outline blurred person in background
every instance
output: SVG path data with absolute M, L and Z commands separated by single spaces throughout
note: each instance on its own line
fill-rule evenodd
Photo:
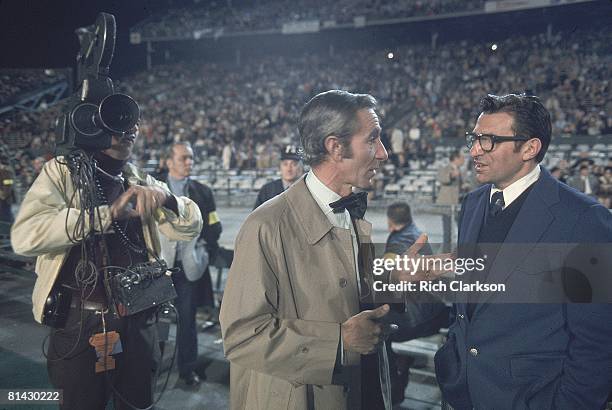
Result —
M 197 337 L 196 308 L 201 304 L 213 312 L 215 308 L 215 303 L 209 266 L 215 259 L 218 249 L 218 240 L 222 231 L 222 226 L 217 214 L 214 197 L 211 188 L 191 178 L 194 156 L 191 146 L 188 142 L 175 142 L 169 147 L 165 156 L 168 172 L 166 182 L 173 195 L 189 198 L 197 204 L 203 219 L 202 229 L 198 236 L 189 241 L 174 241 L 161 234 L 162 256 L 170 267 L 181 267 L 180 271 L 172 275 L 177 293 L 176 305 L 179 315 L 179 323 L 177 334 L 179 378 L 188 386 L 197 386 L 206 375 L 196 373 L 197 351 Z
M 253 209 L 255 209 L 268 200 L 278 195 L 283 192 L 303 175 L 303 166 L 301 158 L 299 154 L 298 149 L 295 145 L 288 145 L 281 151 L 280 164 L 279 166 L 281 178 L 270 182 L 262 186 L 259 192 Z
M 436 199 L 436 204 L 443 205 L 455 206 L 454 212 L 456 213 L 463 191 L 465 180 L 463 173 L 462 167 L 465 161 L 465 157 L 459 149 L 451 153 L 449 157 L 449 163 L 438 171 L 437 176 L 437 180 L 440 186 Z M 443 243 L 447 250 L 452 240 L 451 236 L 453 215 L 451 215 L 453 208 L 445 209 L 443 216 L 442 214 Z
M 392 129 L 390 140 L 391 144 L 391 151 L 395 157 L 396 166 L 400 168 L 404 167 L 405 163 L 404 140 L 404 133 L 398 124 L 398 126 Z
M 14 186 L 14 181 L 13 174 L 10 170 L 7 165 L 0 163 L 0 221 L 9 223 L 13 223 L 12 205 L 14 201 L 14 194 L 13 190 Z
M 573 188 L 587 195 L 596 198 L 599 190 L 599 180 L 596 176 L 591 173 L 591 167 L 584 163 L 578 167 L 578 173 L 567 179 L 567 184 Z
M 389 337 L 392 342 L 403 342 L 435 334 L 443 327 L 448 327 L 449 310 L 442 301 L 429 294 L 420 296 L 418 303 L 392 304 L 389 314 L 389 320 L 398 325 L 400 330 Z M 403 255 L 417 240 L 422 233 L 413 220 L 409 204 L 405 202 L 397 202 L 390 205 L 387 209 L 387 222 L 389 233 L 385 246 L 384 259 L 394 259 L 399 255 Z M 404 400 L 404 393 L 409 381 L 410 366 L 414 363 L 414 357 L 396 354 L 392 349 L 388 349 L 392 388 L 393 405 L 398 404 Z M 432 255 L 432 250 L 430 244 L 426 242 L 418 253 L 422 255 Z

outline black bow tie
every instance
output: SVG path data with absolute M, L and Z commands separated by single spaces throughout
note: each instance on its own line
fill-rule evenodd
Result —
M 334 213 L 342 213 L 345 209 L 349 211 L 351 218 L 359 219 L 363 219 L 367 208 L 367 192 L 363 191 L 358 193 L 353 193 L 338 200 L 329 204 L 329 205 L 333 210 Z

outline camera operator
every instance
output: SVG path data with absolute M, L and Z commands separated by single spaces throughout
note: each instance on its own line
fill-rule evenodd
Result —
M 158 230 L 168 237 L 177 240 L 190 240 L 200 233 L 202 226 L 201 214 L 196 204 L 188 198 L 173 196 L 164 184 L 143 173 L 128 162 L 138 130 L 137 126 L 125 134 L 113 135 L 110 148 L 92 152 L 96 165 L 95 175 L 99 189 L 91 219 L 84 202 L 89 199 L 76 190 L 65 157 L 60 156 L 48 162 L 25 196 L 11 231 L 12 245 L 17 253 L 37 257 L 36 272 L 38 276 L 33 293 L 33 312 L 36 321 L 43 323 L 46 301 L 52 300 L 57 288 L 71 297 L 65 325 L 51 330 L 47 358 L 48 373 L 53 386 L 64 391 L 62 409 L 104 409 L 112 393 L 116 409 L 152 406 L 154 378 L 159 362 L 155 307 L 127 316 L 119 316 L 114 310 L 103 279 L 109 265 L 122 270 L 160 255 Z M 96 340 L 104 343 L 112 357 L 101 369 L 97 367 Z

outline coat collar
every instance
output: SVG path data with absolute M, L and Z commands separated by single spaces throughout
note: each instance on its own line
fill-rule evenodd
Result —
M 309 245 L 312 245 L 316 243 L 334 227 L 325 215 L 316 201 L 308 189 L 306 185 L 304 177 L 290 187 L 285 191 L 284 195 L 292 210 L 300 210 L 294 214 L 304 232 Z M 361 240 L 363 241 L 371 235 L 371 224 L 364 220 L 357 220 L 355 225 Z

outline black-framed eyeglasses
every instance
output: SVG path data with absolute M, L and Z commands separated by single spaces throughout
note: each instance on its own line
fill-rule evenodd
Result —
M 488 152 L 492 151 L 496 143 L 499 143 L 509 141 L 527 141 L 531 139 L 530 137 L 520 136 L 499 136 L 491 134 L 479 134 L 471 132 L 466 132 L 466 144 L 469 150 L 471 149 L 475 141 L 478 141 L 483 151 Z

